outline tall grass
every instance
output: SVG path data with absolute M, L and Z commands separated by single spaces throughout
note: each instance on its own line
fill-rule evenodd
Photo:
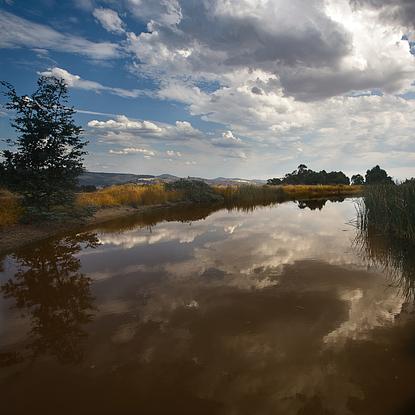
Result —
M 226 204 L 253 204 L 251 205 L 276 202 L 282 200 L 283 194 L 280 187 L 273 186 L 240 185 L 242 186 L 215 186 L 214 191 L 222 196 Z
M 349 196 L 358 195 L 362 194 L 363 190 L 363 186 L 355 185 L 289 185 L 283 185 L 281 187 L 284 194 L 291 197 L 298 198 L 333 196 Z
M 358 234 L 356 240 L 356 244 L 364 257 L 374 263 L 381 266 L 392 278 L 398 285 L 406 296 L 415 298 L 415 183 L 411 181 L 398 185 L 389 184 L 365 186 L 363 200 L 357 204 L 357 220 Z
M 83 193 L 78 196 L 77 202 L 81 207 L 90 206 L 98 208 L 109 207 L 127 206 L 136 207 L 146 205 L 150 205 L 163 204 L 169 202 L 175 202 L 183 199 L 183 194 L 178 191 L 167 191 L 164 184 L 157 184 L 149 186 L 141 186 L 133 184 L 123 184 L 109 187 L 95 192 L 87 193 Z
M 409 182 L 398 185 L 392 185 L 390 184 L 366 186 L 364 193 L 364 206 L 361 207 L 360 214 L 361 225 L 368 226 L 372 226 L 385 234 L 389 234 L 401 238 L 415 240 L 415 182 Z
M 2 227 L 14 224 L 18 222 L 23 213 L 23 208 L 22 208 L 20 199 L 17 196 L 6 190 L 0 189 L 0 227 Z

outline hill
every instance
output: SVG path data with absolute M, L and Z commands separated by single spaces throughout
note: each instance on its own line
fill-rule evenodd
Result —
M 86 172 L 79 177 L 79 184 L 82 186 L 91 186 L 104 187 L 118 184 L 131 183 L 135 183 L 144 184 L 154 182 L 154 181 L 171 182 L 178 180 L 180 177 L 168 174 L 162 174 L 157 176 L 151 175 L 143 175 L 120 173 L 87 172 Z M 211 185 L 229 185 L 252 184 L 265 184 L 264 180 L 232 178 L 219 177 L 214 179 L 208 179 L 197 177 L 188 177 L 191 179 L 195 179 L 203 181 Z

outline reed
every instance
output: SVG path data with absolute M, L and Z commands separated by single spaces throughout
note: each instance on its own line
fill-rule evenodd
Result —
M 310 198 L 314 197 L 335 196 L 360 196 L 363 192 L 363 186 L 357 185 L 289 185 L 284 185 L 280 187 L 285 195 L 294 198 Z
M 270 186 L 243 185 L 239 186 L 215 186 L 214 191 L 222 196 L 223 196 L 225 203 L 236 203 L 261 204 L 271 202 L 276 202 L 282 199 L 283 194 L 280 187 Z
M 15 195 L 8 191 L 0 188 L 0 227 L 3 227 L 17 223 L 23 214 L 23 210 L 20 199 Z
M 157 184 L 149 186 L 143 186 L 132 184 L 123 184 L 109 187 L 95 192 L 78 194 L 77 203 L 83 207 L 90 206 L 98 208 L 124 206 L 138 207 L 145 205 L 154 205 L 183 200 L 183 194 L 179 191 L 171 191 L 166 189 L 164 184 Z
M 411 181 L 398 185 L 389 184 L 366 186 L 364 193 L 364 205 L 360 210 L 360 219 L 362 227 L 372 226 L 387 235 L 392 235 L 399 238 L 415 240 L 415 182 Z

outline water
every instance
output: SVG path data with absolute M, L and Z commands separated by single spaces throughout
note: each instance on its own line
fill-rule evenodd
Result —
M 243 211 L 208 208 L 186 208 L 162 209 L 46 241 L 19 250 L 3 259 L 1 272 L 0 329 L 0 410 L 2 414 L 289 414 L 415 414 L 415 389 L 412 382 L 415 365 L 415 321 L 408 292 L 382 263 L 368 256 L 369 250 L 356 241 L 356 229 L 348 223 L 356 217 L 354 202 L 346 199 L 343 203 L 318 201 L 282 204 Z

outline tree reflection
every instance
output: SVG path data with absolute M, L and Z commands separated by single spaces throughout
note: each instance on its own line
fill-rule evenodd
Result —
M 24 352 L 17 352 L 2 354 L 2 365 L 10 365 L 26 359 L 35 359 L 38 355 L 48 354 L 55 356 L 62 363 L 76 363 L 82 359 L 81 339 L 87 335 L 82 326 L 92 320 L 93 298 L 90 291 L 91 280 L 80 272 L 81 262 L 75 255 L 87 247 L 97 247 L 98 241 L 95 234 L 85 233 L 72 236 L 68 236 L 58 240 L 54 239 L 39 243 L 35 248 L 31 247 L 19 251 L 12 256 L 18 269 L 14 277 L 2 285 L 0 289 L 5 298 L 14 299 L 16 308 L 22 311 L 23 316 L 30 318 L 31 327 Z

